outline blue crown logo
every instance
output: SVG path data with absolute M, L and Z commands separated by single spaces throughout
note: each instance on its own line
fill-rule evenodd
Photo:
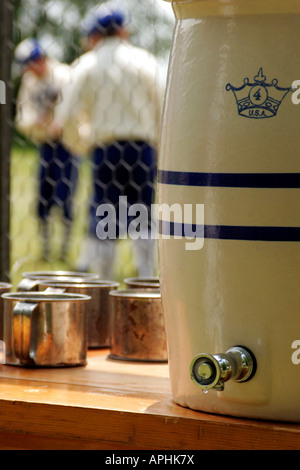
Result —
M 266 83 L 266 76 L 264 76 L 262 67 L 254 78 L 254 83 L 250 83 L 249 79 L 245 77 L 243 84 L 240 88 L 232 86 L 229 82 L 226 86 L 227 91 L 232 91 L 235 97 L 238 109 L 238 114 L 241 116 L 254 119 L 259 119 L 270 118 L 276 116 L 279 108 L 283 100 L 289 91 L 292 91 L 292 88 L 283 88 L 278 86 L 278 79 L 273 79 L 271 83 Z

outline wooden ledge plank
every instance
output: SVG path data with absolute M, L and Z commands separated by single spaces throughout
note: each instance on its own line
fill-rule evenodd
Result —
M 172 401 L 167 365 L 159 364 L 137 364 L 106 360 L 106 352 L 91 353 L 89 360 L 89 364 L 83 368 L 53 370 L 41 369 L 28 369 L 6 366 L 0 368 L 0 449 L 52 449 L 157 450 L 172 450 L 259 449 L 300 449 L 300 425 L 283 423 L 263 422 L 202 413 L 180 407 Z

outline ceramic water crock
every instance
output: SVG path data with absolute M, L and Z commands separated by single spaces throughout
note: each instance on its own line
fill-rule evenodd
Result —
M 176 22 L 170 59 L 162 124 L 158 177 L 158 202 L 174 209 L 180 206 L 174 217 L 165 213 L 159 220 L 159 267 L 161 292 L 169 352 L 170 374 L 174 401 L 182 406 L 207 412 L 250 418 L 300 422 L 300 326 L 299 317 L 300 295 L 300 233 L 299 184 L 300 167 L 299 148 L 300 108 L 297 104 L 296 80 L 300 80 L 298 37 L 300 22 L 300 1 L 255 0 L 181 0 L 172 2 Z

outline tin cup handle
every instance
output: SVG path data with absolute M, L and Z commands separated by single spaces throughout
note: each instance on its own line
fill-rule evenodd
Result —
M 0 341 L 0 364 L 6 364 L 6 346 L 4 341 Z
M 38 304 L 36 303 L 18 302 L 15 307 L 13 313 L 13 327 L 14 349 L 15 356 L 22 361 L 32 361 L 32 356 L 34 352 L 32 349 L 32 317 L 35 312 L 38 311 Z
M 66 289 L 64 288 L 53 287 L 49 287 L 45 289 L 45 292 L 49 293 L 58 294 L 62 294 L 66 292 Z
M 37 286 L 39 285 L 39 281 L 25 278 L 22 280 L 21 280 L 17 287 L 17 291 L 20 292 L 27 292 L 36 290 Z

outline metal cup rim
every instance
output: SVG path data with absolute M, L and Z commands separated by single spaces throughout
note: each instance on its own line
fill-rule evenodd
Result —
M 84 288 L 89 287 L 101 287 L 105 288 L 110 287 L 118 287 L 120 284 L 117 282 L 113 281 L 85 279 L 86 280 L 82 280 L 67 278 L 62 278 L 60 279 L 44 279 L 39 282 L 39 285 L 45 287 L 80 287 Z
M 31 292 L 15 292 L 2 294 L 1 296 L 3 299 L 16 301 L 23 302 L 21 301 L 30 302 L 65 302 L 80 301 L 84 301 L 91 300 L 91 297 L 87 295 L 71 293 L 54 293 L 33 291 Z
M 159 282 L 159 277 L 153 277 L 149 276 L 151 277 L 132 277 L 126 278 L 125 277 L 124 282 L 148 282 L 150 283 L 155 282 Z
M 12 286 L 12 284 L 3 282 L 0 282 L 0 290 L 6 288 L 10 289 Z
M 122 290 L 118 290 L 112 291 L 109 294 L 110 296 L 115 297 L 145 299 L 161 299 L 161 293 L 160 289 L 126 289 Z
M 95 273 L 77 272 L 58 270 L 56 271 L 41 271 L 23 272 L 22 275 L 23 278 L 27 278 L 33 280 L 38 280 L 43 278 L 47 280 L 50 277 L 66 277 L 70 278 L 71 277 L 75 279 L 78 278 L 88 279 L 92 279 L 97 280 L 100 276 Z

